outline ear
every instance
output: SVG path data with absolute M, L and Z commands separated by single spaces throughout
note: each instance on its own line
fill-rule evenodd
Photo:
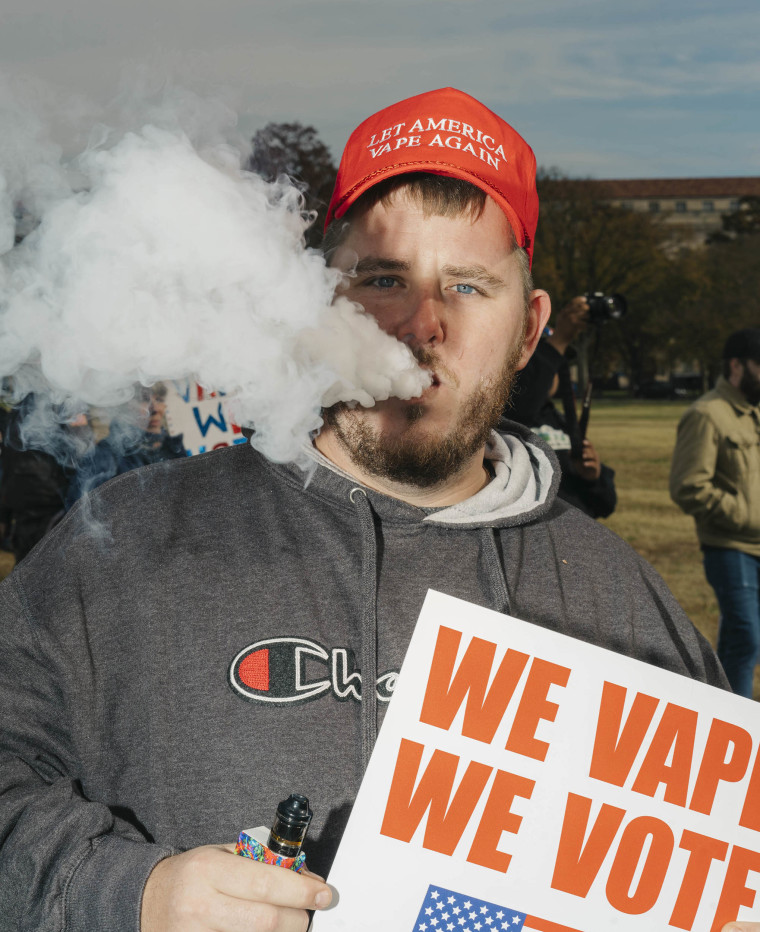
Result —
M 517 369 L 523 369 L 532 355 L 551 315 L 551 300 L 549 294 L 543 290 L 537 289 L 531 292 L 527 316 L 527 323 L 524 346 Z

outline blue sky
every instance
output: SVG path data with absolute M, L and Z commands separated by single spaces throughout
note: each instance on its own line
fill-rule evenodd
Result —
M 115 95 L 125 65 L 133 70 L 138 62 L 169 71 L 195 91 L 224 99 L 237 113 L 245 135 L 270 120 L 297 120 L 314 125 L 337 158 L 350 131 L 365 116 L 390 102 L 439 86 L 452 85 L 473 94 L 513 124 L 532 144 L 540 165 L 555 166 L 571 175 L 601 178 L 760 175 L 760 1 L 751 0 L 379 0 L 137 0 L 121 5 L 105 0 L 4 0 L 0 13 L 0 70 L 14 78 L 34 78 L 52 83 L 60 95 L 81 94 L 101 105 Z

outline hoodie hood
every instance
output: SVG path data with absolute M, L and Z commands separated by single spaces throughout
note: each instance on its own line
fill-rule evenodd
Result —
M 544 510 L 542 506 L 552 502 L 556 496 L 559 480 L 559 471 L 553 452 L 541 441 L 527 431 L 520 434 L 493 431 L 484 458 L 490 462 L 494 474 L 491 482 L 475 495 L 464 501 L 429 514 L 424 520 L 429 523 L 463 526 L 505 526 L 526 521 Z M 510 423 L 509 428 L 518 427 Z
M 421 508 L 390 497 L 362 485 L 356 478 L 338 467 L 311 445 L 305 448 L 305 452 L 318 468 L 307 481 L 320 487 L 336 485 L 324 472 L 330 473 L 364 490 L 376 510 L 381 499 L 400 517 L 406 512 L 410 519 L 438 526 L 455 526 L 463 528 L 517 526 L 541 516 L 547 512 L 555 500 L 559 483 L 560 473 L 555 454 L 544 442 L 521 425 L 503 419 L 492 433 L 485 451 L 485 459 L 490 462 L 493 478 L 487 485 L 473 496 L 457 504 L 440 508 Z

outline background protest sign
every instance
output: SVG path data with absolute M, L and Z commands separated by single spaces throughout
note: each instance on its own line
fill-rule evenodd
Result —
M 760 718 L 755 703 L 692 680 L 436 592 L 429 592 L 329 880 L 339 893 L 338 906 L 314 918 L 317 932 L 394 929 L 400 932 L 479 932 L 528 929 L 542 932 L 676 930 L 715 932 L 730 918 L 760 920 Z
M 169 433 L 173 435 L 183 435 L 183 445 L 190 455 L 209 451 L 213 449 L 238 443 L 247 442 L 240 428 L 232 422 L 225 408 L 223 395 L 216 393 L 209 393 L 192 381 L 186 380 L 167 382 L 167 421 Z

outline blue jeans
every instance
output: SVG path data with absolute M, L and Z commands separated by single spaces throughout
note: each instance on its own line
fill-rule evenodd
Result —
M 711 547 L 703 547 L 704 566 L 707 579 L 715 592 L 720 610 L 720 622 L 717 653 L 735 693 L 752 699 L 753 692 L 753 675 L 760 651 L 760 558 L 734 549 Z

